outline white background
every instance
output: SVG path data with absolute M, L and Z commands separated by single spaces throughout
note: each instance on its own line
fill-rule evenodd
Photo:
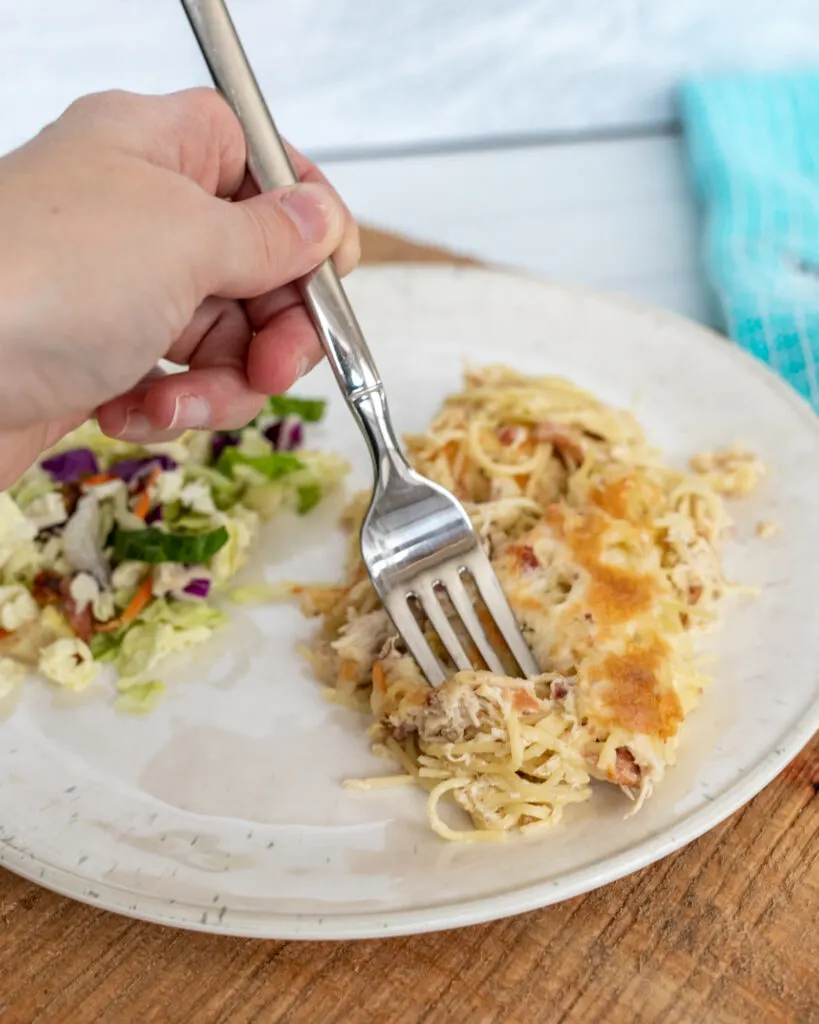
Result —
M 667 131 L 674 116 L 674 93 L 680 78 L 697 70 L 798 66 L 819 59 L 819 8 L 814 0 L 299 0 L 232 0 L 231 7 L 275 116 L 295 144 L 322 159 L 358 217 L 495 262 L 613 289 L 701 318 L 709 318 L 709 302 L 698 271 L 697 225 L 679 140 Z M 0 153 L 20 143 L 82 93 L 114 86 L 160 92 L 208 81 L 178 0 L 0 0 Z M 616 141 L 578 141 L 578 133 L 618 133 Z M 541 144 L 518 147 L 521 137 Z M 403 154 L 374 160 L 383 151 Z M 464 142 L 478 150 L 462 153 Z
M 816 60 L 819 53 L 819 10 L 815 0 L 231 0 L 231 9 L 272 107 L 285 130 L 310 151 L 340 151 L 389 145 L 629 126 L 656 126 L 672 120 L 674 85 L 692 70 L 795 65 Z M 114 86 L 160 92 L 207 80 L 177 0 L 0 0 L 0 145 L 16 143 L 54 115 L 78 93 Z

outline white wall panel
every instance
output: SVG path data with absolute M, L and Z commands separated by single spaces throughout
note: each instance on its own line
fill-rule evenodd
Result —
M 653 126 L 671 119 L 674 83 L 694 69 L 795 65 L 819 61 L 819 2 L 815 0 L 233 0 L 232 6 L 274 110 L 286 131 L 304 148 L 325 151 L 631 126 Z M 79 93 L 114 86 L 160 92 L 208 80 L 176 0 L 0 0 L 0 151 L 22 141 Z

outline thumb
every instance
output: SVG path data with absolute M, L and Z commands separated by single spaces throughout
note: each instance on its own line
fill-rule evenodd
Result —
M 40 456 L 45 451 L 87 419 L 90 412 L 69 415 L 53 422 L 40 422 L 14 430 L 0 430 L 0 491 L 12 486 Z
M 343 238 L 346 211 L 332 191 L 318 183 L 300 183 L 293 186 L 258 195 L 239 202 L 228 203 L 214 198 L 219 213 L 218 244 L 209 248 L 208 293 L 226 298 L 245 299 L 258 296 L 300 278 L 333 254 Z

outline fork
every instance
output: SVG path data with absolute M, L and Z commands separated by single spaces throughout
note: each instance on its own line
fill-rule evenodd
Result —
M 376 592 L 406 646 L 432 686 L 440 686 L 449 674 L 428 642 L 416 601 L 456 668 L 466 670 L 474 667 L 462 637 L 464 629 L 490 671 L 505 675 L 501 658 L 487 635 L 466 584 L 472 582 L 524 677 L 541 673 L 464 507 L 449 492 L 414 471 L 403 456 L 391 424 L 384 389 L 365 339 L 332 263 L 327 260 L 300 282 L 301 292 L 340 388 L 367 441 L 372 457 L 375 479 L 372 498 L 361 528 L 361 555 Z M 297 176 L 264 100 L 223 0 L 180 0 L 213 79 L 239 119 L 247 140 L 249 171 L 261 191 L 297 184 Z M 459 631 L 449 616 L 452 608 L 461 622 Z

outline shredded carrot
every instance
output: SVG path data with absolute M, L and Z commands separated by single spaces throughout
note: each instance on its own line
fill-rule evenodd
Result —
M 358 678 L 358 668 L 357 663 L 353 660 L 344 660 L 342 663 L 339 675 L 339 681 L 348 683 L 353 682 Z
M 537 700 L 527 691 L 523 689 L 519 689 L 515 691 L 512 703 L 514 708 L 519 711 L 537 711 L 540 706 Z
M 453 465 L 454 461 L 458 454 L 461 446 L 457 440 L 451 440 L 444 445 L 441 449 L 441 452 L 449 463 Z
M 378 692 L 383 694 L 386 690 L 386 675 L 381 662 L 375 662 L 372 669 L 372 681 L 374 689 Z
M 163 471 L 161 467 L 157 466 L 152 472 L 146 483 L 138 502 L 132 513 L 139 518 L 144 520 L 150 511 L 150 489 L 156 481 Z
M 95 624 L 96 632 L 112 632 L 132 622 L 149 603 L 152 599 L 152 591 L 153 581 L 150 571 L 140 584 L 132 599 L 119 617 L 104 623 Z
M 100 474 L 92 475 L 82 480 L 82 484 L 85 486 L 96 486 L 118 479 L 114 474 L 102 473 Z

